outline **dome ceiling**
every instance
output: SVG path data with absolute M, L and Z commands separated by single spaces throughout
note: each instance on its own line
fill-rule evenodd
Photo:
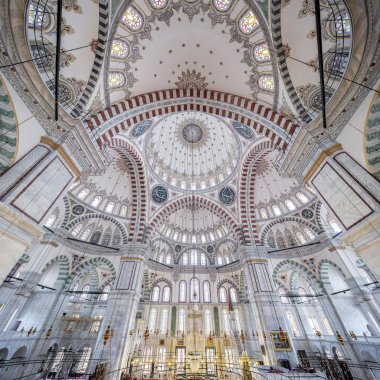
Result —
M 190 2 L 183 1 L 173 2 L 169 0 L 145 2 L 139 0 L 132 3 L 131 7 L 124 11 L 115 33 L 108 66 L 108 82 L 109 100 L 112 104 L 125 98 L 166 88 L 186 88 L 213 89 L 239 95 L 271 105 L 276 103 L 275 89 L 276 85 L 273 75 L 272 61 L 264 31 L 268 27 L 259 7 L 251 14 L 244 1 L 209 1 L 204 3 L 200 1 Z
M 240 147 L 239 142 L 234 133 L 223 119 L 210 115 L 198 112 L 184 112 L 171 115 L 160 120 L 151 130 L 146 138 L 145 148 L 147 161 L 156 177 L 177 188 L 184 189 L 209 189 L 214 187 L 226 180 L 233 174 L 238 164 Z

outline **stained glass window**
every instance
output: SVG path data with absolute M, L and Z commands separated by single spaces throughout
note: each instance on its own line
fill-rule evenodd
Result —
M 129 7 L 124 14 L 122 19 L 123 21 L 129 29 L 133 31 L 137 31 L 141 28 L 143 23 L 143 19 L 140 13 L 132 7 Z
M 268 47 L 266 43 L 262 43 L 264 44 L 257 45 L 255 46 L 253 51 L 255 59 L 259 62 L 262 63 L 270 61 L 270 53 Z
M 92 200 L 91 205 L 93 207 L 98 207 L 100 204 L 102 200 L 102 197 L 101 196 L 97 196 Z
M 150 2 L 153 8 L 157 9 L 161 9 L 165 7 L 167 3 L 167 0 L 150 0 Z
M 116 41 L 113 41 L 111 49 L 111 56 L 115 58 L 122 59 L 128 58 L 127 57 L 129 53 L 129 47 L 127 43 L 118 40 L 114 40 Z
M 273 92 L 274 90 L 274 79 L 272 75 L 267 75 L 267 74 L 265 75 L 260 75 L 258 81 L 259 88 L 266 91 L 270 91 Z
M 108 78 L 108 84 L 110 88 L 117 88 L 123 86 L 125 82 L 125 77 L 123 73 L 119 72 L 110 72 Z
M 49 21 L 49 9 L 44 9 L 44 7 L 37 6 L 37 5 L 32 3 L 29 8 L 28 15 L 28 23 L 31 25 L 35 25 L 44 29 L 48 27 Z
M 250 34 L 251 33 L 259 27 L 259 24 L 256 17 L 253 13 L 252 11 L 247 11 L 241 18 L 239 22 L 239 26 L 242 33 L 246 34 Z
M 218 10 L 223 12 L 227 11 L 230 7 L 232 2 L 231 0 L 213 0 L 214 5 Z

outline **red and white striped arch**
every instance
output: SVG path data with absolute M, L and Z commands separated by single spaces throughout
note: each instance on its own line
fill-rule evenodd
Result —
M 179 210 L 188 207 L 197 206 L 208 210 L 225 223 L 227 227 L 233 234 L 237 240 L 241 240 L 241 233 L 239 225 L 233 217 L 222 207 L 213 201 L 198 195 L 190 195 L 175 200 L 167 205 L 154 216 L 147 229 L 147 237 L 152 238 L 155 231 L 170 215 Z
M 262 135 L 268 137 L 280 150 L 285 150 L 292 136 L 300 126 L 293 124 L 290 120 L 266 107 L 246 98 L 239 96 L 216 91 L 188 89 L 189 90 L 169 89 L 140 95 L 116 104 L 86 120 L 85 123 L 91 131 L 95 131 L 99 137 L 97 141 L 100 146 L 108 145 L 112 139 L 120 133 L 128 131 L 130 127 L 144 120 L 171 113 L 189 111 L 198 111 L 212 114 L 238 121 L 250 127 Z
M 274 149 L 273 141 L 265 140 L 253 146 L 246 155 L 243 161 L 240 177 L 240 216 L 245 244 L 251 245 L 253 240 L 257 246 L 261 244 L 256 224 L 255 205 L 255 182 L 257 171 L 257 167 L 263 158 Z
M 144 230 L 147 219 L 147 184 L 143 160 L 137 150 L 127 141 L 121 138 L 116 138 L 111 140 L 110 146 L 114 148 L 120 155 L 124 157 L 128 166 L 128 170 L 131 178 L 132 188 L 132 210 L 130 227 L 128 235 L 128 242 L 142 242 L 143 238 Z

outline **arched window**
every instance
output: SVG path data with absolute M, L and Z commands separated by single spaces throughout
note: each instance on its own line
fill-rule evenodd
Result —
M 229 264 L 230 262 L 230 260 L 227 254 L 224 256 L 224 260 L 226 264 Z
M 233 287 L 231 287 L 229 291 L 230 292 L 230 296 L 231 302 L 236 303 L 238 302 L 238 297 L 236 289 Z
M 274 77 L 271 75 L 266 74 L 264 75 L 260 75 L 258 79 L 258 87 L 262 90 L 272 92 L 274 91 L 275 84 L 274 81 Z
M 80 181 L 76 181 L 72 183 L 70 187 L 70 190 L 72 190 L 77 187 L 80 183 Z
M 84 347 L 81 351 L 79 361 L 76 367 L 75 372 L 80 373 L 85 373 L 87 368 L 89 364 L 91 353 L 91 347 Z
M 268 47 L 269 46 L 265 43 L 263 43 L 255 46 L 253 51 L 254 55 L 255 58 L 257 62 L 262 63 L 269 62 L 270 60 L 270 53 Z
M 167 309 L 163 309 L 161 313 L 160 328 L 160 333 L 162 334 L 166 333 L 168 325 L 168 311 Z
M 95 231 L 92 235 L 90 241 L 90 242 L 94 244 L 98 244 L 99 241 L 101 236 L 101 232 L 99 231 Z
M 74 300 L 76 297 L 76 293 L 74 292 L 77 292 L 79 288 L 79 284 L 80 283 L 76 282 L 73 287 L 72 290 L 73 294 L 70 296 L 70 300 Z
M 300 244 L 306 244 L 307 240 L 306 242 L 306 239 L 302 233 L 297 231 L 296 234 L 297 239 Z
M 150 2 L 153 8 L 157 9 L 161 9 L 165 7 L 167 3 L 167 0 L 150 0 Z
M 272 208 L 275 215 L 275 216 L 279 216 L 281 215 L 281 211 L 278 205 L 273 205 Z
M 203 266 L 207 265 L 207 259 L 205 254 L 203 253 L 201 253 L 200 257 L 201 265 Z
M 79 225 L 76 225 L 74 229 L 71 231 L 71 235 L 74 237 L 77 237 L 82 229 L 83 227 L 83 225 L 81 224 L 77 224 Z
M 155 285 L 152 291 L 152 296 L 151 298 L 152 302 L 157 302 L 159 301 L 160 287 L 156 285 L 156 287 Z
M 208 308 L 206 311 L 205 309 L 204 316 L 205 332 L 208 336 L 212 331 L 211 312 Z
M 192 278 L 190 282 L 190 302 L 200 302 L 200 293 L 199 280 L 196 278 Z
M 45 227 L 50 228 L 53 226 L 57 219 L 57 215 L 58 214 L 55 213 L 51 214 L 47 221 L 46 220 Z
M 186 251 L 184 254 L 183 252 L 182 260 L 182 264 L 184 265 L 188 265 L 188 255 Z
M 83 189 L 79 192 L 78 197 L 80 200 L 84 200 L 90 193 L 90 189 L 88 188 L 84 188 L 86 189 Z
M 154 332 L 156 327 L 157 311 L 156 309 L 151 309 L 149 315 L 149 317 L 148 328 L 151 333 Z
M 158 260 L 161 264 L 162 263 L 164 259 L 164 255 L 162 252 L 159 256 Z
M 221 288 L 220 286 L 219 293 L 219 302 L 222 303 L 227 303 L 227 293 L 226 289 L 222 286 Z
M 102 245 L 107 246 L 109 246 L 111 241 L 111 233 L 107 232 L 104 235 L 102 242 Z
M 171 293 L 170 288 L 169 286 L 165 286 L 163 290 L 162 302 L 168 302 L 170 301 L 170 297 Z
M 106 284 L 108 285 L 104 286 L 103 290 L 103 294 L 101 294 L 100 299 L 100 301 L 107 301 L 109 296 L 109 294 L 111 290 L 111 286 L 110 284 Z
M 105 212 L 110 213 L 112 213 L 114 209 L 115 205 L 115 203 L 113 202 L 109 202 L 106 207 Z
M 218 255 L 217 258 L 217 265 L 223 265 L 223 260 L 221 255 Z
M 183 332 L 185 331 L 185 325 L 186 313 L 184 309 L 182 309 L 179 311 L 178 324 L 178 331 Z
M 167 254 L 165 262 L 168 266 L 171 262 L 171 254 L 169 254 L 171 253 Z
M 91 206 L 97 208 L 100 204 L 102 200 L 102 197 L 101 196 L 98 196 L 94 197 L 94 198 L 91 203 Z
M 120 211 L 119 215 L 122 217 L 126 217 L 128 212 L 128 207 L 126 205 L 122 205 L 120 209 Z
M 223 310 L 223 317 L 224 331 L 228 334 L 230 334 L 231 330 L 230 325 L 229 313 L 228 310 Z
M 179 285 L 179 302 L 184 303 L 182 302 L 186 302 L 186 283 L 185 281 L 181 281 Z
M 261 218 L 265 219 L 268 218 L 268 214 L 266 209 L 265 208 L 261 208 L 260 210 L 260 214 Z
M 329 218 L 328 222 L 333 231 L 333 232 L 337 233 L 341 232 L 341 229 L 335 219 L 331 218 Z
M 306 203 L 310 200 L 306 197 L 306 195 L 300 192 L 298 192 L 297 191 L 296 196 L 301 202 L 305 204 Z
M 252 11 L 248 11 L 240 18 L 239 23 L 239 27 L 242 33 L 245 34 L 250 34 L 259 27 L 259 24 L 256 17 L 253 13 Z
M 290 302 L 289 298 L 286 296 L 287 292 L 283 288 L 279 288 L 279 294 L 281 303 L 285 304 L 289 304 Z
M 114 40 L 112 43 L 111 51 L 111 55 L 113 58 L 122 59 L 126 59 L 129 53 L 129 45 L 126 43 L 122 41 L 118 40 Z
M 286 245 L 283 237 L 282 236 L 278 236 L 276 239 L 276 243 L 278 248 L 281 249 L 286 248 Z
M 232 2 L 232 0 L 213 0 L 213 3 L 216 9 L 222 12 L 223 12 L 227 11 L 230 7 Z
M 298 293 L 300 297 L 300 302 L 303 303 L 308 303 L 309 301 L 307 296 L 306 298 L 306 291 L 301 287 L 298 288 Z
M 296 322 L 295 323 L 295 319 L 292 313 L 288 311 L 286 314 L 289 324 L 290 328 L 292 332 L 295 337 L 299 335 L 299 334 Z
M 304 227 L 304 231 L 306 235 L 307 235 L 310 240 L 314 240 L 316 236 L 314 232 L 310 229 L 306 227 L 305 229 Z
M 130 6 L 123 15 L 122 20 L 127 27 L 132 31 L 137 31 L 141 28 L 143 23 L 143 19 L 141 15 L 137 10 Z
M 208 281 L 204 281 L 203 284 L 203 302 L 207 303 L 211 302 L 211 296 L 210 283 Z
M 317 297 L 317 295 L 313 287 L 311 286 L 309 286 L 309 294 L 314 296 L 315 297 L 310 297 L 309 300 L 310 303 L 318 303 L 319 301 Z
M 87 284 L 83 286 L 81 294 L 79 299 L 82 300 L 87 300 L 87 297 L 90 290 L 90 286 L 91 285 Z
M 81 240 L 86 241 L 88 240 L 91 234 L 92 229 L 90 228 L 86 228 L 83 232 L 80 237 Z
M 295 205 L 294 204 L 290 199 L 286 199 L 285 202 L 285 204 L 289 211 L 292 211 L 296 209 Z
M 192 250 L 190 254 L 191 260 L 191 265 L 198 265 L 198 255 L 197 251 L 193 250 Z
M 121 87 L 125 84 L 126 80 L 126 79 L 125 75 L 121 72 L 119 72 L 113 71 L 108 74 L 108 87 L 112 89 Z

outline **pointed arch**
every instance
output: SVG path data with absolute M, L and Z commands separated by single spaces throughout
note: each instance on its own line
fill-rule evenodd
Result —
M 57 279 L 57 281 L 64 281 L 68 278 L 70 267 L 70 263 L 68 257 L 64 255 L 60 255 L 52 259 L 46 264 L 41 273 L 42 276 L 54 263 L 58 262 L 59 266 L 59 273 Z
M 330 279 L 329 271 L 330 265 L 337 269 L 342 275 L 344 279 L 347 279 L 347 277 L 343 270 L 335 263 L 333 261 L 326 259 L 321 259 L 318 265 L 318 274 L 323 286 L 326 290 L 330 290 L 333 289 Z

